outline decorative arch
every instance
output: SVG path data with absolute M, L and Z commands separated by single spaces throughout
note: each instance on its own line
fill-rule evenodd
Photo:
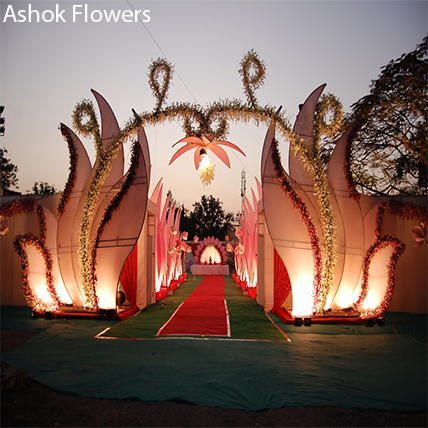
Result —
M 228 258 L 226 248 L 218 238 L 211 237 L 207 237 L 200 241 L 195 251 L 194 259 L 196 264 L 222 264 L 226 263 Z M 211 263 L 209 261 L 211 257 Z

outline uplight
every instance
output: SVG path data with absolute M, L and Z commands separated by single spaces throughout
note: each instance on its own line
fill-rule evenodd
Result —
M 293 301 L 293 306 L 292 315 L 295 317 L 304 317 L 312 314 L 313 304 L 312 294 L 313 282 L 313 277 L 311 273 L 307 272 L 301 272 L 292 285 Z

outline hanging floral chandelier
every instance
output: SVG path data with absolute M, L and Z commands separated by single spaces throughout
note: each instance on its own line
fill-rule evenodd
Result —
M 226 166 L 230 168 L 230 160 L 225 150 L 221 146 L 227 146 L 237 151 L 245 156 L 245 153 L 236 145 L 227 141 L 219 140 L 215 140 L 213 136 L 203 136 L 200 138 L 193 136 L 186 137 L 175 143 L 172 147 L 180 143 L 187 143 L 177 150 L 171 159 L 169 165 L 183 154 L 191 150 L 195 150 L 194 157 L 195 168 L 199 173 L 201 181 L 204 185 L 210 185 L 214 178 L 215 166 L 211 159 L 206 151 L 211 150 Z

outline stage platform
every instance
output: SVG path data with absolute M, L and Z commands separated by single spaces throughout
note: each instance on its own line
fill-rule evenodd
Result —
M 194 275 L 229 275 L 229 266 L 227 265 L 211 265 L 193 264 L 191 267 L 191 273 Z

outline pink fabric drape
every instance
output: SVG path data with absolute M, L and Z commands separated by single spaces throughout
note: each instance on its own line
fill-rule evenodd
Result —
M 277 309 L 279 309 L 291 291 L 291 284 L 289 276 L 286 268 L 281 258 L 275 248 L 274 253 L 274 306 L 272 310 L 273 314 Z
M 138 255 L 137 246 L 136 244 L 133 250 L 126 261 L 121 273 L 120 277 L 120 281 L 126 294 L 128 300 L 132 305 L 136 307 L 137 275 Z

